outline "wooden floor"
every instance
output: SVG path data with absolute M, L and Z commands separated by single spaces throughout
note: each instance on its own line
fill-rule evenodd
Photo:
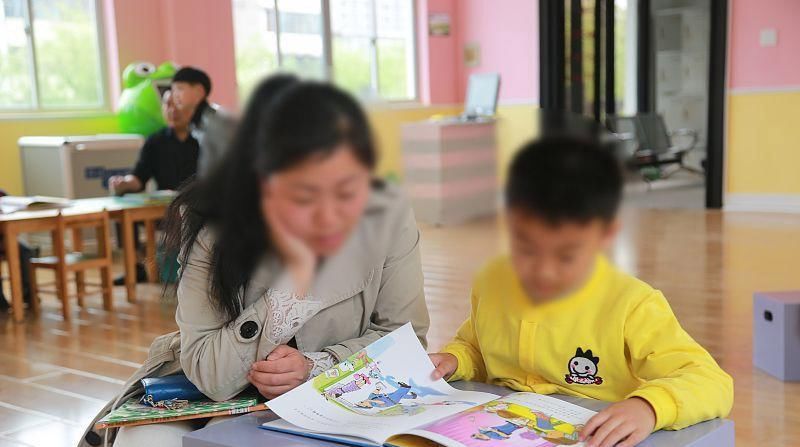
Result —
M 751 361 L 751 295 L 754 290 L 800 289 L 800 216 L 769 214 L 739 214 L 686 210 L 627 210 L 624 214 L 624 231 L 612 252 L 616 263 L 664 291 L 683 325 L 735 377 L 735 404 L 732 417 L 736 424 L 737 445 L 800 446 L 800 384 L 783 383 L 753 368 Z M 117 313 L 103 313 L 99 299 L 88 300 L 89 308 L 75 312 L 77 316 L 70 325 L 63 322 L 54 298 L 45 299 L 43 317 L 18 326 L 7 315 L 0 316 L 0 445 L 73 446 L 91 416 L 117 391 L 124 380 L 145 358 L 148 345 L 155 336 L 175 329 L 173 305 L 159 302 L 157 285 L 139 286 L 140 304 L 127 305 L 121 287 L 116 292 Z M 432 326 L 430 333 L 431 349 L 439 348 L 453 333 L 467 312 L 470 275 L 491 255 L 501 251 L 506 237 L 500 222 L 489 220 L 456 227 L 423 228 L 423 262 Z

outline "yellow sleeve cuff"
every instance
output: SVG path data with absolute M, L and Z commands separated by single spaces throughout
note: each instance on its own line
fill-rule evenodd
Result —
M 453 354 L 458 359 L 458 365 L 456 371 L 448 378 L 448 382 L 460 380 L 472 380 L 478 376 L 479 372 L 472 361 L 468 351 L 469 348 L 466 347 L 457 342 L 454 342 L 447 345 L 441 352 Z
M 655 411 L 656 419 L 655 425 L 653 431 L 664 429 L 673 425 L 677 417 L 677 405 L 673 397 L 668 391 L 661 387 L 652 385 L 640 388 L 627 396 L 627 398 L 638 397 L 647 401 Z

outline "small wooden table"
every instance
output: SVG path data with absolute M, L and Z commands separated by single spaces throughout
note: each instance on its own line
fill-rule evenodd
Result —
M 112 197 L 101 198 L 81 199 L 74 200 L 71 206 L 65 208 L 29 211 L 20 211 L 8 214 L 0 214 L 0 234 L 4 234 L 5 254 L 8 261 L 14 321 L 19 322 L 24 320 L 21 271 L 17 239 L 20 234 L 33 232 L 54 231 L 56 224 L 56 217 L 60 211 L 65 215 L 76 215 L 107 210 L 111 218 L 121 223 L 126 292 L 128 301 L 132 303 L 136 302 L 136 252 L 133 227 L 136 222 L 144 222 L 146 232 L 146 255 L 148 259 L 155 259 L 156 252 L 155 229 L 155 221 L 163 218 L 168 204 L 152 204 L 142 205 L 128 202 Z M 147 265 L 149 281 L 157 282 L 158 274 L 155 263 L 150 261 Z M 81 243 L 78 236 L 77 243 Z

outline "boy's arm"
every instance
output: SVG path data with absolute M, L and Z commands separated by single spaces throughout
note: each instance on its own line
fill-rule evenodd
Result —
M 442 352 L 449 353 L 455 356 L 458 360 L 458 366 L 456 370 L 447 381 L 465 380 L 470 381 L 486 381 L 486 371 L 476 334 L 474 323 L 475 324 L 479 299 L 476 287 L 473 287 L 471 298 L 471 307 L 470 316 L 463 322 L 456 335 L 451 342 L 446 345 Z
M 625 325 L 625 339 L 630 354 L 632 372 L 643 381 L 640 387 L 627 397 L 639 397 L 647 401 L 654 409 L 656 416 L 655 429 L 680 429 L 705 420 L 729 415 L 733 401 L 733 379 L 722 370 L 710 354 L 683 330 L 662 294 L 657 290 L 630 312 Z

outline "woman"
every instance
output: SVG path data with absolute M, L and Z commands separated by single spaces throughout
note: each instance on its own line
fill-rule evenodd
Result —
M 331 85 L 290 80 L 272 101 L 251 101 L 232 148 L 225 161 L 209 180 L 197 183 L 178 196 L 168 215 L 167 246 L 180 249 L 181 273 L 177 291 L 178 303 L 176 318 L 180 331 L 180 368 L 206 396 L 216 400 L 230 399 L 252 385 L 267 399 L 281 395 L 410 320 L 423 345 L 429 322 L 424 296 L 419 250 L 419 234 L 411 209 L 395 188 L 373 180 L 376 153 L 365 113 L 350 96 Z M 160 445 L 179 445 L 181 435 L 198 427 L 190 421 L 121 429 L 116 446 L 138 445 L 156 436 Z

